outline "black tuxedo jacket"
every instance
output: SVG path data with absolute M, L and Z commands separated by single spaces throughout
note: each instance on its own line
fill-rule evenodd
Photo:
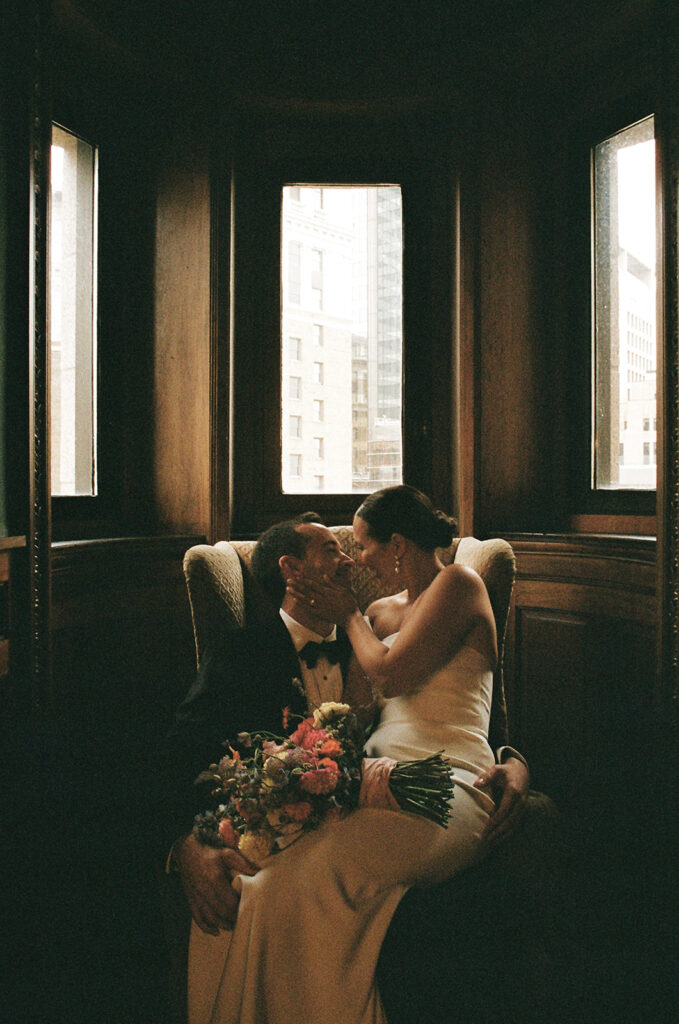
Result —
M 194 786 L 195 777 L 212 763 L 218 761 L 225 753 L 224 741 L 234 741 L 240 731 L 265 731 L 282 734 L 282 709 L 288 707 L 293 715 L 305 716 L 307 712 L 306 701 L 300 689 L 301 672 L 297 655 L 286 626 L 278 614 L 269 620 L 230 632 L 214 641 L 204 651 L 197 676 L 190 690 L 176 712 L 174 722 L 167 736 L 162 760 L 164 768 L 163 822 L 159 829 L 159 854 L 165 854 L 174 840 L 191 829 L 195 814 L 207 808 L 205 788 Z M 337 637 L 340 648 L 340 669 L 345 672 L 352 649 L 345 633 L 338 628 Z

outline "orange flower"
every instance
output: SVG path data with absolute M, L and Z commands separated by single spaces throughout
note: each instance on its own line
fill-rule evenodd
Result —
M 306 820 L 311 812 L 311 804 L 306 801 L 302 801 L 284 805 L 283 809 L 292 820 L 298 822 L 302 822 Z
M 320 754 L 327 757 L 334 757 L 339 755 L 343 752 L 340 744 L 335 738 L 329 738 L 320 746 Z
M 301 745 L 304 738 L 311 728 L 311 721 L 308 719 L 304 719 L 300 724 L 295 731 L 290 737 L 291 741 L 296 745 Z

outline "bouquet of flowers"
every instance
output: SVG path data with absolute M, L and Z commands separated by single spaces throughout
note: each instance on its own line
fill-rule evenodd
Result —
M 202 841 L 214 846 L 236 848 L 248 859 L 259 865 L 269 855 L 283 849 L 305 832 L 318 826 L 321 822 L 335 819 L 359 806 L 391 807 L 422 815 L 446 827 L 453 790 L 448 762 L 439 754 L 417 761 L 397 762 L 385 758 L 369 759 L 362 754 L 363 733 L 349 706 L 327 701 L 301 722 L 288 738 L 266 733 L 240 733 L 236 749 L 229 747 L 230 753 L 199 776 L 195 783 L 212 783 L 212 796 L 221 801 L 215 809 L 196 816 L 193 833 Z M 284 711 L 284 729 L 287 725 L 287 711 Z

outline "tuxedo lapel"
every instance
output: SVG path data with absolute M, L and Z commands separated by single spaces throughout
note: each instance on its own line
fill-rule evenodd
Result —
M 268 661 L 268 674 L 277 691 L 276 695 L 280 702 L 281 709 L 288 706 L 293 714 L 304 716 L 307 710 L 297 653 L 289 633 L 282 619 L 278 615 L 275 621 L 267 625 L 269 644 L 263 644 L 260 650 L 266 653 Z

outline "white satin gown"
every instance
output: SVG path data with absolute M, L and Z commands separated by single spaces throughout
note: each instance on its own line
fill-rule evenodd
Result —
M 361 808 L 341 821 L 310 832 L 284 852 L 272 856 L 255 876 L 236 879 L 242 895 L 235 930 L 212 937 L 192 926 L 189 960 L 189 1024 L 382 1024 L 386 1021 L 375 982 L 375 968 L 383 939 L 398 902 L 410 886 L 435 884 L 470 866 L 482 856 L 481 835 L 493 806 L 491 798 L 471 785 L 481 770 L 490 768 L 495 761 L 487 740 L 492 692 L 492 671 L 482 653 L 464 645 L 444 667 L 432 675 L 416 692 L 385 701 L 378 726 L 366 745 L 366 754 L 408 760 L 443 751 L 452 761 L 455 790 L 448 828 L 404 812 Z M 394 643 L 396 633 L 383 642 Z

